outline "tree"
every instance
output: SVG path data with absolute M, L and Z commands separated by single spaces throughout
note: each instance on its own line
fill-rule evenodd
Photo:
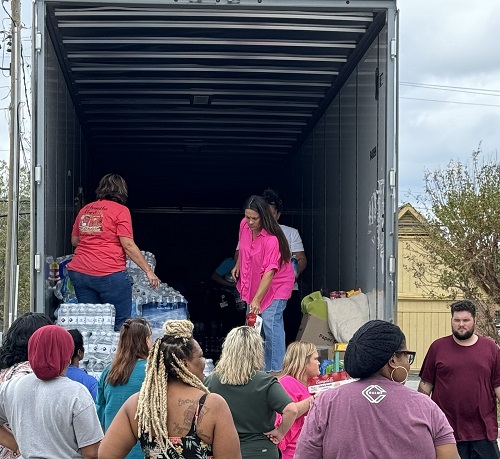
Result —
M 500 342 L 496 326 L 495 312 L 500 302 L 500 166 L 495 159 L 481 160 L 481 148 L 472 153 L 471 162 L 451 161 L 443 170 L 426 171 L 424 194 L 417 199 L 423 215 L 421 222 L 422 230 L 411 255 L 407 256 L 409 263 L 404 267 L 412 272 L 419 287 L 426 288 L 431 296 L 453 300 L 461 298 L 473 299 L 477 307 L 477 327 L 479 332 Z
M 30 307 L 30 198 L 31 193 L 30 180 L 30 173 L 29 169 L 22 167 L 20 171 L 19 214 L 18 245 L 18 262 L 20 266 L 18 304 L 18 315 L 23 313 L 29 311 Z M 8 194 L 8 177 L 9 171 L 7 162 L 0 159 L 0 305 L 0 317 L 3 321 L 3 301 L 5 282 L 5 263 L 6 249 Z

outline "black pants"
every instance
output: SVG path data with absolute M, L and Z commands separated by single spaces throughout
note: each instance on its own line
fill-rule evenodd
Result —
M 457 448 L 461 459 L 496 459 L 500 458 L 500 453 L 497 441 L 483 440 L 476 441 L 463 441 L 457 442 Z

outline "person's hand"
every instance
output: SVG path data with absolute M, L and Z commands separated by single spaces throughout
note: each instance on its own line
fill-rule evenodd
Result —
M 271 442 L 276 445 L 279 444 L 282 439 L 284 435 L 276 428 L 269 432 L 265 432 L 264 435 L 266 435 Z
M 251 312 L 258 315 L 261 314 L 261 302 L 258 300 L 257 300 L 254 298 L 250 304 L 249 307 L 250 312 Z
M 150 285 L 153 288 L 158 288 L 161 282 L 160 280 L 153 271 L 147 271 L 146 274 L 148 278 Z
M 238 266 L 236 266 L 231 270 L 231 274 L 235 280 L 239 278 L 240 271 Z

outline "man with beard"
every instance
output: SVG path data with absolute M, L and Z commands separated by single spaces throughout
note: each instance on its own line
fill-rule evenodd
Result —
M 429 395 L 444 412 L 453 428 L 459 454 L 462 459 L 482 458 L 495 459 L 500 458 L 500 453 L 497 442 L 498 430 L 496 399 L 500 399 L 500 349 L 494 341 L 474 333 L 476 311 L 475 306 L 470 300 L 457 301 L 451 305 L 451 318 L 452 335 L 441 338 L 432 343 L 424 360 L 420 374 L 421 379 L 418 390 L 423 393 Z

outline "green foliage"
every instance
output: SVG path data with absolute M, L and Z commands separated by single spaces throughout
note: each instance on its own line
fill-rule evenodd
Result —
M 31 191 L 30 178 L 30 171 L 24 167 L 20 169 L 19 218 L 18 243 L 18 262 L 20 266 L 20 271 L 18 305 L 18 315 L 30 310 L 30 277 L 30 202 Z M 3 321 L 3 310 L 5 279 L 5 264 L 6 250 L 7 228 L 8 194 L 8 180 L 9 172 L 7 163 L 0 159 L 0 306 L 0 317 Z
M 495 312 L 500 301 L 500 166 L 495 158 L 481 161 L 481 152 L 480 148 L 472 153 L 470 164 L 465 164 L 459 161 L 451 161 L 443 170 L 427 171 L 425 177 L 425 193 L 419 200 L 419 207 L 424 208 L 422 224 L 424 234 L 418 237 L 417 248 L 408 258 L 412 262 L 407 265 L 412 272 L 419 286 L 427 289 L 435 297 L 454 299 L 459 298 L 473 299 L 478 307 L 478 328 L 483 334 L 491 337 L 500 342 L 495 325 Z

